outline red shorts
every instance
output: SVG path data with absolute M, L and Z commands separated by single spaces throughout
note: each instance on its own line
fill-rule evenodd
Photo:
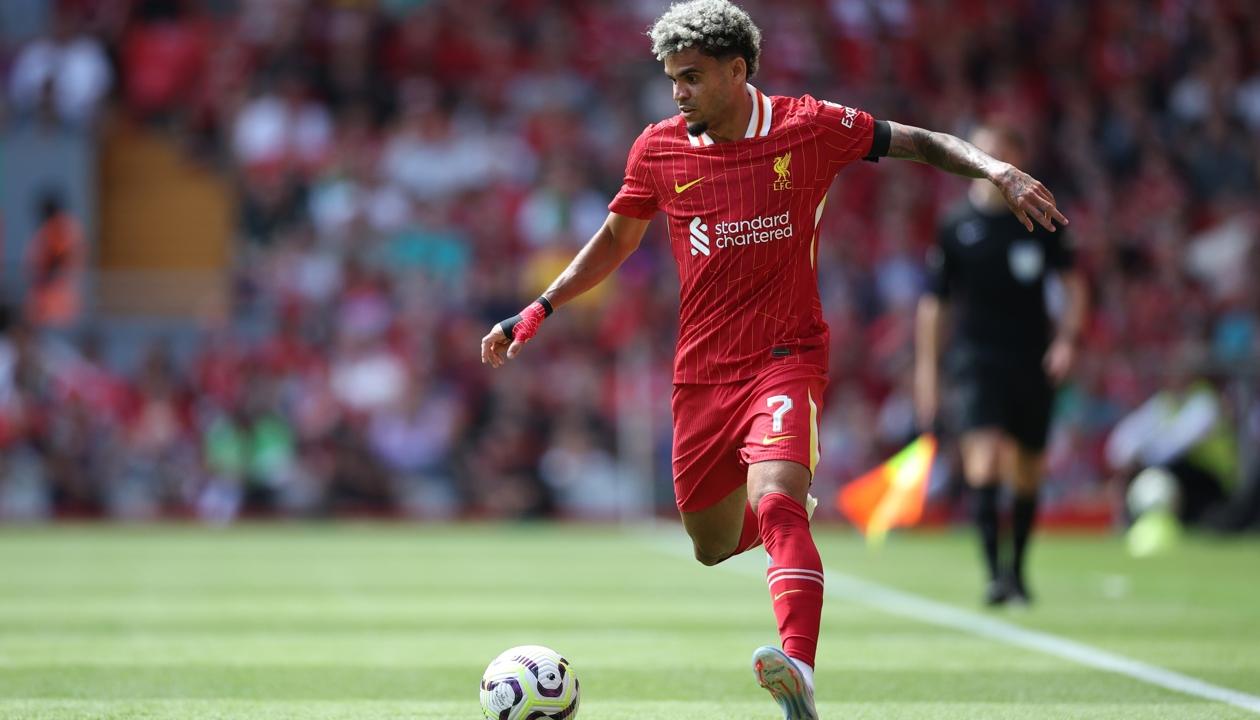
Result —
M 748 465 L 769 460 L 790 460 L 805 466 L 813 473 L 819 457 L 818 422 L 827 379 L 817 368 L 797 365 L 771 367 L 755 377 L 733 383 L 675 385 L 672 398 L 673 429 L 673 472 L 677 506 L 684 512 L 696 512 L 712 506 L 746 483 Z

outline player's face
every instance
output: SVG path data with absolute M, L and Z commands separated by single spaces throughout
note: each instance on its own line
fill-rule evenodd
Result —
M 720 59 L 705 54 L 694 48 L 689 48 L 667 56 L 664 60 L 665 73 L 673 82 L 673 98 L 679 108 L 692 135 L 699 135 L 733 111 L 736 90 L 743 92 L 744 76 L 744 62 L 742 58 Z

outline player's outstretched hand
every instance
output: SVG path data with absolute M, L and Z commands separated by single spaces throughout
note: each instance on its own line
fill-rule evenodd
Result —
M 481 359 L 483 364 L 489 363 L 493 368 L 501 367 L 506 359 L 514 359 L 524 346 L 536 333 L 543 320 L 552 313 L 552 306 L 545 297 L 541 297 L 518 314 L 494 325 L 481 342 Z
M 499 368 L 505 361 L 505 350 L 508 357 L 514 357 L 514 349 L 519 353 L 519 342 L 509 340 L 504 334 L 500 324 L 495 324 L 487 335 L 481 340 L 481 360 L 483 364 L 489 363 L 493 368 Z
M 1055 222 L 1066 226 L 1070 221 L 1058 210 L 1053 194 L 1040 182 L 1012 165 L 1010 165 L 993 180 L 1002 193 L 1011 210 L 1028 231 L 1034 231 L 1034 221 L 1050 232 L 1056 232 Z

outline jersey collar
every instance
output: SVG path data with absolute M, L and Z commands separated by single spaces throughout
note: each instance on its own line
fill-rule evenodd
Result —
M 772 103 L 770 98 L 750 84 L 746 84 L 746 89 L 753 103 L 753 109 L 744 138 L 764 137 L 769 134 L 772 121 Z M 694 148 L 716 144 L 706 132 L 697 137 L 687 133 L 688 139 Z

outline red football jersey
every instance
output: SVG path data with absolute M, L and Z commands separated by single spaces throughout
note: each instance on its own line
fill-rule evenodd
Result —
M 770 364 L 809 364 L 827 371 L 829 330 L 823 318 L 817 282 L 817 231 L 831 182 L 841 168 L 870 154 L 875 120 L 865 112 L 812 98 L 768 97 L 749 84 L 754 107 L 744 139 L 715 144 L 707 135 L 690 136 L 681 114 L 646 128 L 630 150 L 624 184 L 609 206 L 611 212 L 647 220 L 660 208 L 666 212 L 672 252 L 680 273 L 680 323 L 674 383 L 726 383 L 752 377 Z

